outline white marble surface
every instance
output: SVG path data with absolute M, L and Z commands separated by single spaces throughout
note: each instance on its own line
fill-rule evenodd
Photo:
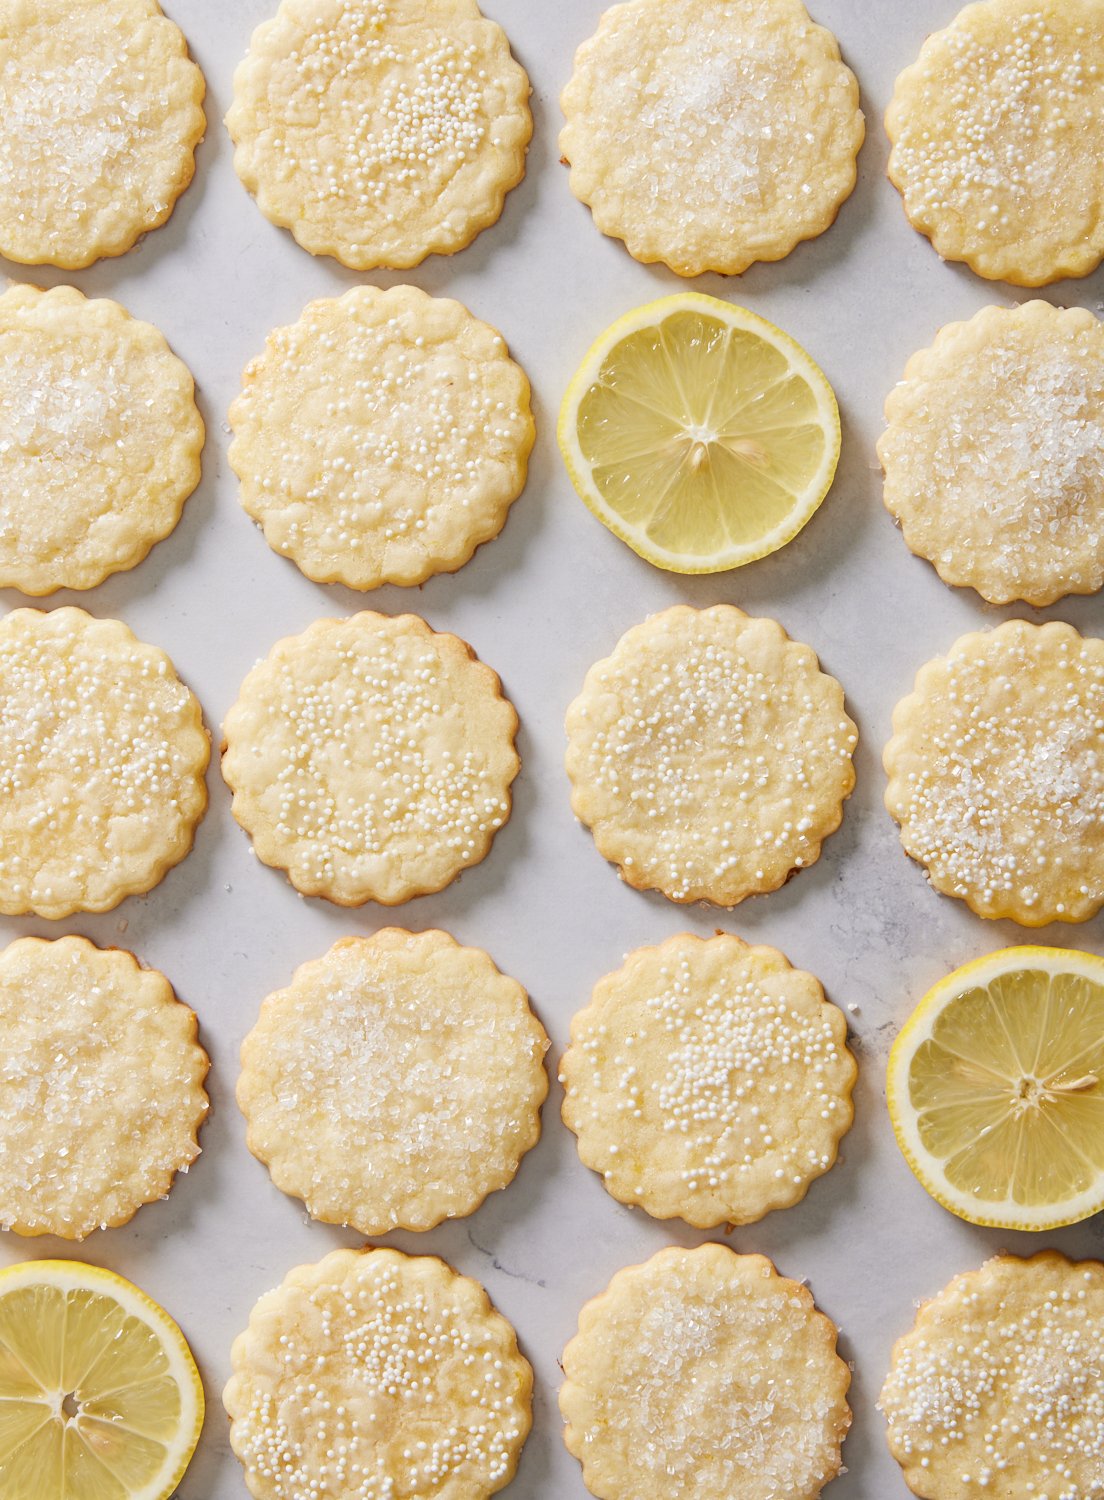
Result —
M 175 1313 L 192 1343 L 207 1386 L 209 1420 L 180 1500 L 244 1500 L 219 1401 L 231 1344 L 256 1298 L 294 1265 L 358 1237 L 308 1220 L 248 1154 L 233 1097 L 237 1048 L 264 995 L 337 938 L 399 920 L 415 928 L 440 925 L 489 952 L 528 987 L 559 1055 L 572 1013 L 629 948 L 684 930 L 724 930 L 775 944 L 818 976 L 851 1017 L 861 1066 L 856 1122 L 837 1166 L 798 1206 L 733 1234 L 731 1245 L 768 1254 L 786 1274 L 807 1279 L 855 1365 L 855 1421 L 831 1500 L 902 1500 L 907 1491 L 887 1453 L 875 1401 L 893 1338 L 911 1324 L 914 1303 L 1000 1247 L 1099 1253 L 1104 1247 L 1100 1222 L 1037 1238 L 989 1233 L 958 1222 L 926 1197 L 897 1154 L 884 1108 L 883 1063 L 894 1032 L 929 983 L 959 962 L 1024 937 L 1012 924 L 987 924 L 926 887 L 882 808 L 881 752 L 893 706 L 919 665 L 965 630 L 1009 615 L 950 589 L 908 552 L 881 506 L 875 452 L 883 399 L 907 358 L 946 322 L 1025 295 L 945 264 L 909 227 L 885 172 L 886 143 L 880 121 L 897 71 L 912 60 L 925 33 L 951 19 L 958 0 L 812 0 L 816 17 L 834 29 L 861 83 L 869 130 L 857 190 L 832 230 L 778 264 L 755 267 L 739 280 L 700 278 L 700 289 L 750 305 L 795 335 L 822 365 L 837 390 L 844 421 L 843 457 L 832 494 L 800 538 L 774 557 L 727 576 L 689 580 L 652 570 L 595 522 L 570 490 L 554 445 L 554 417 L 565 382 L 595 333 L 623 310 L 683 285 L 669 271 L 635 264 L 571 197 L 557 151 L 558 101 L 575 46 L 595 28 L 602 0 L 486 0 L 533 79 L 536 131 L 525 182 L 509 197 L 503 219 L 463 253 L 405 274 L 362 278 L 306 253 L 265 221 L 236 179 L 222 122 L 235 64 L 275 0 L 166 0 L 208 78 L 209 127 L 194 182 L 168 224 L 128 255 L 75 274 L 11 267 L 10 275 L 45 286 L 69 279 L 158 323 L 194 371 L 209 432 L 203 481 L 177 531 L 140 567 L 86 596 L 54 596 L 122 619 L 168 651 L 200 697 L 215 734 L 245 672 L 276 637 L 361 606 L 422 611 L 433 626 L 458 631 L 499 671 L 523 721 L 515 813 L 485 862 L 447 890 L 394 911 L 347 911 L 297 897 L 280 875 L 256 863 L 216 770 L 210 778 L 212 805 L 192 855 L 152 893 L 101 917 L 0 923 L 1 935 L 78 933 L 125 946 L 166 972 L 198 1014 L 212 1060 L 212 1112 L 199 1161 L 166 1202 L 142 1209 L 130 1226 L 94 1236 L 75 1253 L 132 1277 Z M 308 298 L 338 293 L 364 278 L 454 295 L 501 328 L 533 381 L 539 430 L 528 487 L 502 534 L 457 575 L 367 597 L 312 584 L 269 550 L 239 507 L 226 459 L 225 413 L 243 367 L 272 326 L 293 321 Z M 819 863 L 778 892 L 730 912 L 680 907 L 622 886 L 571 815 L 562 763 L 564 710 L 590 664 L 641 616 L 674 602 L 729 602 L 776 617 L 842 679 L 861 732 L 857 790 Z M 537 1375 L 535 1428 L 510 1495 L 518 1500 L 581 1500 L 586 1491 L 559 1437 L 557 1358 L 583 1303 L 622 1265 L 706 1236 L 617 1205 L 578 1160 L 553 1085 L 542 1138 L 513 1185 L 470 1218 L 395 1244 L 435 1252 L 480 1279 L 515 1325 Z M 1104 278 L 1048 288 L 1049 300 L 1101 309 Z M 60 1241 L 0 1241 L 2 1260 L 74 1253 Z M 1101 920 L 1042 932 L 1043 941 L 1099 947 Z M 1099 631 L 1102 604 L 1089 598 L 1042 612 Z

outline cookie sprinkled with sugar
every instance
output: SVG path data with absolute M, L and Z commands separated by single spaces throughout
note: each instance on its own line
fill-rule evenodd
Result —
M 853 1115 L 850 1097 L 857 1069 L 846 1045 L 846 1022 L 812 975 L 792 968 L 777 949 L 750 946 L 731 935 L 703 940 L 687 934 L 630 954 L 622 968 L 600 981 L 589 1005 L 572 1021 L 571 1044 L 561 1063 L 565 1123 L 576 1133 L 581 1160 L 601 1174 L 612 1195 L 662 1218 L 680 1217 L 698 1227 L 749 1223 L 802 1199 L 811 1182 L 830 1168 Z
M 527 377 L 509 357 L 502 336 L 451 299 L 433 298 L 412 287 L 359 287 L 338 298 L 311 302 L 297 324 L 270 333 L 264 354 L 246 366 L 243 389 L 229 411 L 234 435 L 228 457 L 242 484 L 241 501 L 276 551 L 290 557 L 313 579 L 367 590 L 383 583 L 413 585 L 438 572 L 455 570 L 503 527 L 509 507 L 523 489 L 534 432 Z
M 914 692 L 898 704 L 893 717 L 894 734 L 883 753 L 887 775 L 886 806 L 899 825 L 905 851 L 925 866 L 934 888 L 962 899 L 980 916 L 1011 919 L 1031 928 L 1056 920 L 1079 923 L 1094 915 L 1104 902 L 1104 848 L 1098 835 L 1104 814 L 1104 721 L 1100 709 L 1104 677 L 1104 641 L 1083 637 L 1060 621 L 1038 626 L 1013 619 L 992 630 L 960 637 L 947 656 L 931 661 L 918 672 Z
M 623 879 L 640 889 L 658 889 L 678 903 L 706 899 L 728 907 L 755 893 L 777 889 L 793 871 L 816 862 L 823 839 L 840 825 L 843 803 L 855 784 L 851 756 L 858 738 L 838 681 L 822 672 L 811 648 L 790 640 L 778 624 L 723 605 L 700 611 L 677 605 L 628 630 L 611 656 L 592 667 L 567 716 L 567 765 L 575 814 L 591 829 L 601 854 L 618 865 Z
M 957 1276 L 939 1295 L 921 1307 L 914 1330 L 898 1341 L 879 1403 L 887 1419 L 889 1446 L 913 1492 L 927 1500 L 958 1500 L 965 1495 L 1026 1495 L 1041 1500 L 1088 1500 L 1104 1491 L 1104 1394 L 1099 1377 L 1104 1360 L 1104 1266 L 1096 1261 L 1072 1262 L 1052 1250 L 1025 1260 L 1001 1254 L 976 1271 Z
M 286 227 L 311 254 L 330 254 L 354 269 L 413 267 L 431 253 L 452 254 L 500 216 L 505 194 L 521 180 L 532 127 L 527 76 L 512 56 L 502 28 L 482 17 L 474 0 L 335 0 L 324 8 L 314 0 L 282 0 L 275 18 L 258 27 L 234 79 L 234 99 L 225 121 L 236 146 L 235 169 L 269 220 Z
M 514 745 L 518 717 L 501 692 L 498 676 L 454 635 L 435 632 L 415 614 L 390 617 L 365 611 L 346 619 L 319 620 L 299 636 L 285 638 L 250 672 L 225 723 L 224 776 L 234 793 L 233 811 L 263 862 L 285 870 L 298 891 L 355 906 L 371 899 L 389 905 L 441 888 L 484 857 L 512 808 L 509 789 L 520 765 Z
M 567 1447 L 581 1463 L 586 1487 L 605 1500 L 692 1500 L 708 1494 L 735 1500 L 814 1500 L 841 1468 L 841 1445 L 852 1418 L 846 1399 L 851 1373 L 836 1352 L 836 1330 L 801 1284 L 781 1277 L 762 1255 L 738 1255 L 717 1243 L 692 1249 L 670 1248 L 615 1275 L 606 1291 L 582 1308 L 578 1333 L 563 1352 L 565 1381 L 559 1394 Z
M 484 1500 L 510 1482 L 531 1424 L 532 1371 L 518 1351 L 514 1330 L 492 1307 L 482 1287 L 433 1258 L 408 1256 L 392 1249 L 336 1250 L 317 1263 L 293 1269 L 280 1287 L 261 1298 L 231 1352 L 233 1373 L 222 1398 L 231 1420 L 230 1438 L 254 1500 L 291 1500 L 338 1495 L 344 1500 L 437 1500 Z
M 1031 287 L 1092 271 L 1104 253 L 1104 32 L 1098 0 L 986 0 L 966 7 L 948 27 L 927 37 L 916 62 L 899 76 L 885 122 L 892 144 L 888 174 L 901 192 L 908 217 L 946 259 L 966 262 L 978 275 Z

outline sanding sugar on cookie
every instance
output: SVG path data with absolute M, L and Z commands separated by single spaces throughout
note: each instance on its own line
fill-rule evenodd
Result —
M 267 1164 L 277 1187 L 304 1200 L 313 1218 L 351 1226 L 371 1237 L 399 1227 L 420 1230 L 473 1211 L 489 1193 L 505 1187 L 540 1134 L 540 1108 L 548 1090 L 543 1061 L 548 1042 L 520 984 L 500 972 L 484 951 L 459 945 L 443 931 L 414 933 L 391 927 L 366 938 L 341 939 L 323 958 L 301 965 L 288 987 L 269 996 L 244 1043 L 236 1097 L 247 1120 L 249 1150 Z
M 48 612 L 18 608 L 0 619 L 0 914 L 62 918 L 78 911 L 105 912 L 128 895 L 147 892 L 188 853 L 207 804 L 205 779 L 211 747 L 197 699 L 179 679 L 166 653 L 139 640 L 118 620 L 98 619 L 69 606 Z
M 0 1226 L 28 1236 L 51 1234 L 78 1241 L 97 1228 L 126 1223 L 143 1204 L 165 1197 L 177 1171 L 185 1171 L 200 1153 L 196 1135 L 209 1107 L 203 1085 L 209 1061 L 196 1039 L 195 1013 L 177 1000 L 167 979 L 122 950 L 102 950 L 83 938 L 70 936 L 53 941 L 19 938 L 0 953 L 0 1033 L 4 1058 L 0 1074 Z
M 623 241 L 632 256 L 644 262 L 662 261 L 681 276 L 695 276 L 710 270 L 735 275 L 756 261 L 774 261 L 828 228 L 856 183 L 856 157 L 865 135 L 858 86 L 830 32 L 812 22 L 801 0 L 629 0 L 606 11 L 595 34 L 577 49 L 573 74 L 560 99 L 566 120 L 559 141 L 575 196 L 590 206 L 598 229 Z
M 284 638 L 248 675 L 226 721 L 222 772 L 233 793 L 233 812 L 264 863 L 283 869 L 297 890 L 351 906 L 374 900 L 390 906 L 435 891 L 484 858 L 511 809 L 510 787 L 520 766 L 514 742 L 519 720 L 496 675 L 458 636 L 435 632 L 415 614 L 390 617 L 366 610 L 346 619 L 320 619 L 299 636 Z
M 0 253 L 12 261 L 76 269 L 128 250 L 141 235 L 165 222 L 194 173 L 194 152 L 205 131 L 203 75 L 189 57 L 184 36 L 153 0 L 9 0 L 0 19 Z
M 945 259 L 966 262 L 979 276 L 1028 287 L 1091 273 L 1104 255 L 1104 13 L 1099 0 L 985 0 L 965 7 L 948 27 L 927 37 L 916 61 L 899 76 L 885 120 L 892 147 L 887 171 L 902 196 L 907 217 Z
M 527 378 L 510 357 L 500 334 L 452 299 L 431 297 L 412 286 L 382 290 L 365 286 L 309 304 L 297 323 L 270 333 L 264 353 L 250 362 L 228 417 L 235 436 L 228 457 L 241 482 L 241 502 L 276 551 L 293 559 L 308 577 L 366 590 L 384 583 L 412 585 L 466 563 L 477 546 L 497 535 L 523 486 L 534 435 Z
M 794 871 L 816 862 L 824 839 L 841 823 L 843 803 L 853 789 L 856 727 L 845 711 L 842 686 L 822 670 L 811 648 L 790 639 L 779 624 L 722 604 L 701 611 L 683 605 L 669 608 L 625 632 L 611 656 L 593 666 L 567 714 L 567 766 L 575 815 L 592 830 L 599 851 L 618 866 L 623 880 L 639 889 L 658 889 L 675 902 L 706 900 L 732 907 L 750 895 L 779 888 Z
M 693 1249 L 669 1248 L 615 1275 L 606 1291 L 583 1306 L 577 1335 L 567 1344 L 562 1361 L 565 1377 L 559 1399 L 568 1450 L 582 1463 L 584 1483 L 599 1500 L 701 1500 L 705 1496 L 737 1500 L 814 1500 L 841 1469 L 841 1446 L 852 1419 L 846 1398 L 851 1372 L 836 1351 L 837 1331 L 802 1284 L 780 1276 L 769 1260 L 712 1243 Z
M 230 1441 L 254 1500 L 303 1500 L 307 1496 L 400 1496 L 415 1500 L 485 1500 L 510 1482 L 531 1425 L 532 1370 L 519 1351 L 513 1327 L 492 1306 L 483 1288 L 434 1257 L 412 1257 L 393 1249 L 335 1250 L 317 1263 L 297 1267 L 253 1308 L 248 1327 L 231 1346 L 232 1374 L 222 1398 L 231 1421 Z
M 482 16 L 474 0 L 282 0 L 274 18 L 255 29 L 247 56 L 235 72 L 233 101 L 225 122 L 235 145 L 236 172 L 269 220 L 286 228 L 312 254 L 329 254 L 355 270 L 412 267 L 431 253 L 452 254 L 500 217 L 506 193 L 522 179 L 532 127 L 528 77 L 513 57 L 503 29 Z

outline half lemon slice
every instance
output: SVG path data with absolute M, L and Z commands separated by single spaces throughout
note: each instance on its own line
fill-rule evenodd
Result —
M 833 481 L 840 450 L 840 421 L 835 397 L 823 372 L 791 337 L 751 311 L 699 293 L 682 292 L 648 304 L 615 321 L 593 344 L 565 393 L 558 428 L 559 445 L 573 486 L 597 518 L 645 559 L 660 567 L 682 573 L 709 573 L 734 568 L 773 552 L 793 538 L 817 509 Z
M 1071 950 L 1025 946 L 998 951 L 954 971 L 928 991 L 902 1030 L 889 1057 L 887 1096 L 890 1115 L 900 1148 L 920 1182 L 944 1207 L 972 1223 L 1012 1229 L 1044 1230 L 1079 1221 L 1104 1208 L 1104 958 Z
M 203 1421 L 204 1401 L 200 1378 L 184 1337 L 168 1314 L 136 1287 L 111 1272 L 76 1261 L 43 1261 L 12 1265 L 0 1271 L 0 1495 L 9 1500 L 163 1500 L 173 1492 L 192 1457 Z

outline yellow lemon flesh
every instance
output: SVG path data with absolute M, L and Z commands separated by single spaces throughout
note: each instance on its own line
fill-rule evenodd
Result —
M 829 382 L 807 353 L 785 333 L 751 311 L 699 293 L 685 292 L 646 305 L 614 322 L 594 343 L 569 386 L 562 405 L 558 431 L 561 452 L 575 489 L 597 518 L 649 562 L 674 572 L 709 573 L 733 568 L 772 553 L 794 537 L 819 506 L 832 483 L 840 451 L 840 414 Z
M 4 1500 L 163 1500 L 174 1491 L 195 1449 L 203 1419 L 204 1403 L 200 1378 L 184 1337 L 169 1316 L 140 1290 L 111 1272 L 73 1261 L 37 1261 L 0 1269 L 0 1493 Z
M 1070 950 L 1028 946 L 1001 950 L 955 971 L 930 989 L 902 1030 L 889 1058 L 887 1098 L 898 1143 L 921 1184 L 946 1208 L 972 1223 L 1024 1230 L 1050 1229 L 1086 1218 L 1104 1207 L 1104 958 Z

